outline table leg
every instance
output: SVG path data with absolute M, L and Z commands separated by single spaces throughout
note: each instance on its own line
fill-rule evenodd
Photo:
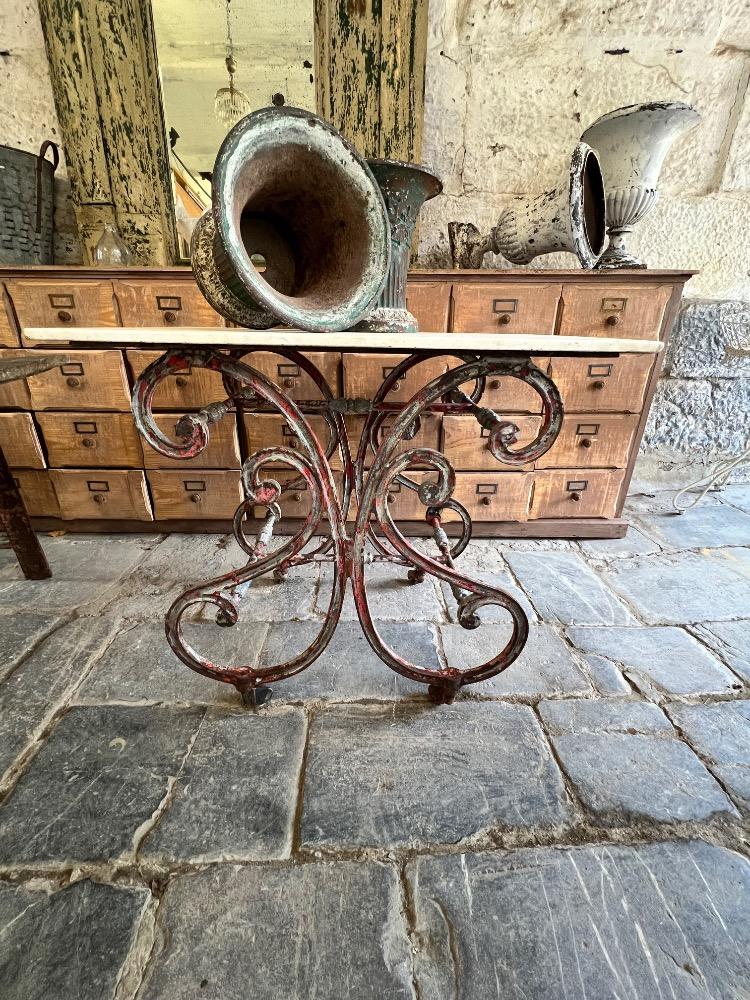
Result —
M 32 527 L 24 504 L 10 469 L 0 447 L 0 521 L 26 578 L 35 580 L 48 579 L 52 574 L 43 550 Z

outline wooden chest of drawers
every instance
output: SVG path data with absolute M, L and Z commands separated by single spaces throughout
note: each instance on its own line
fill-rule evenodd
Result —
M 547 455 L 521 469 L 498 463 L 488 450 L 486 435 L 471 416 L 428 415 L 411 445 L 443 450 L 457 471 L 455 497 L 470 511 L 478 534 L 616 538 L 627 528 L 620 516 L 661 363 L 654 355 L 600 356 L 595 349 L 597 336 L 667 339 L 689 272 L 641 271 L 610 273 L 517 270 L 513 271 L 411 271 L 406 297 L 423 330 L 561 334 L 591 337 L 591 355 L 572 358 L 536 357 L 534 362 L 553 377 L 562 395 L 565 415 L 560 437 Z M 159 355 L 158 351 L 105 348 L 70 349 L 68 364 L 43 375 L 0 387 L 0 438 L 30 512 L 41 524 L 94 529 L 97 523 L 143 531 L 144 524 L 202 530 L 207 521 L 227 524 L 242 496 L 240 470 L 243 460 L 257 448 L 296 443 L 280 415 L 241 412 L 213 427 L 209 447 L 196 459 L 183 465 L 156 454 L 137 434 L 129 407 L 133 380 Z M 22 332 L 27 325 L 71 328 L 87 326 L 214 327 L 220 344 L 224 321 L 206 303 L 186 269 L 0 268 L 0 357 L 51 348 L 30 347 Z M 335 396 L 368 400 L 403 355 L 343 354 L 309 353 Z M 226 396 L 219 375 L 188 368 L 169 377 L 154 397 L 157 423 L 170 437 L 180 416 Z M 539 424 L 541 408 L 538 394 L 518 380 L 488 378 L 481 402 L 517 425 L 519 444 L 532 439 Z M 322 398 L 320 388 L 299 365 L 275 354 L 254 352 L 243 359 L 302 405 Z M 389 399 L 405 402 L 425 383 L 461 361 L 447 356 L 412 368 L 394 387 Z M 424 532 L 424 509 L 415 493 L 394 483 L 391 500 L 395 514 Z M 284 517 L 303 517 L 309 502 L 302 489 L 283 495 Z M 356 450 L 364 418 L 346 417 L 352 449 Z M 325 419 L 311 410 L 312 427 L 327 441 Z M 336 454 L 331 463 L 339 475 L 342 463 Z M 415 470 L 414 480 L 430 474 Z

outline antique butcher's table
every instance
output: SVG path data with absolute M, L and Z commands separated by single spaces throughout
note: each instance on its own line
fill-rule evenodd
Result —
M 470 333 L 314 333 L 290 329 L 256 330 L 113 328 L 75 329 L 26 328 L 23 335 L 30 341 L 162 348 L 165 352 L 140 375 L 133 388 L 132 408 L 139 431 L 152 447 L 171 459 L 192 459 L 207 445 L 211 428 L 237 404 L 253 412 L 277 412 L 283 416 L 298 444 L 264 448 L 249 457 L 241 470 L 245 496 L 234 517 L 234 532 L 248 563 L 227 574 L 189 589 L 174 602 L 166 617 L 166 637 L 177 656 L 189 667 L 209 677 L 235 685 L 247 703 L 256 704 L 270 696 L 269 684 L 304 670 L 326 649 L 339 618 L 349 577 L 361 626 L 372 648 L 389 667 L 407 677 L 425 683 L 434 702 L 451 702 L 461 686 L 485 680 L 511 665 L 527 641 L 528 623 L 520 604 L 505 591 L 462 575 L 454 564 L 471 538 L 471 519 L 463 506 L 451 497 L 456 477 L 450 464 L 440 451 L 407 446 L 419 431 L 420 415 L 430 412 L 472 415 L 492 454 L 506 465 L 519 467 L 536 460 L 551 447 L 559 431 L 564 411 L 554 382 L 530 361 L 531 354 L 550 356 L 652 354 L 661 350 L 659 341 L 541 335 Z M 183 615 L 194 605 L 214 604 L 217 624 L 235 625 L 242 599 L 254 579 L 270 572 L 281 582 L 293 566 L 307 563 L 332 563 L 333 579 L 328 610 L 317 637 L 305 650 L 284 663 L 268 666 L 218 665 L 189 645 L 182 631 Z M 458 604 L 458 623 L 469 630 L 480 626 L 479 609 L 492 603 L 507 610 L 513 632 L 505 647 L 484 664 L 462 671 L 449 666 L 439 671 L 411 664 L 393 651 L 379 634 L 368 603 L 364 566 L 382 560 L 404 568 L 411 583 L 419 584 L 428 574 L 448 583 Z M 316 367 L 299 351 L 362 351 L 412 353 L 386 376 L 372 400 L 337 399 Z M 163 434 L 152 415 L 152 397 L 160 382 L 191 366 L 221 373 L 227 397 L 177 421 L 174 441 Z M 533 442 L 515 449 L 518 427 L 479 403 L 488 376 L 520 379 L 535 390 L 542 402 L 541 428 Z M 319 386 L 321 400 L 294 402 L 270 379 L 242 362 L 243 355 L 259 350 L 272 352 L 299 366 Z M 389 493 L 398 486 L 416 491 L 438 548 L 434 558 L 408 543 L 389 511 Z M 272 548 L 273 530 L 281 515 L 278 503 L 282 491 L 307 488 L 312 507 L 294 535 Z M 441 355 L 458 365 L 430 381 L 408 402 L 389 402 L 389 393 L 411 367 Z M 351 454 L 343 416 L 354 413 L 365 415 L 365 424 L 356 455 Z M 319 440 L 302 410 L 316 411 L 324 418 L 328 441 Z M 246 536 L 246 523 L 258 506 L 267 513 L 254 541 Z M 449 540 L 442 524 L 446 516 L 460 522 L 461 534 Z M 329 461 L 338 452 L 344 474 L 338 486 Z M 293 472 L 283 486 L 274 477 L 277 465 Z M 347 516 L 353 503 L 358 510 L 352 527 L 347 528 Z M 396 417 L 384 433 L 384 420 Z

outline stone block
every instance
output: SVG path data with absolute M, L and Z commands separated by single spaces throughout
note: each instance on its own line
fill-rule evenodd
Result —
M 39 539 L 52 571 L 52 579 L 58 581 L 115 581 L 133 569 L 160 541 L 159 536 L 86 536 L 74 536 L 52 537 L 41 535 Z M 23 580 L 23 573 L 15 560 L 10 567 L 6 566 L 0 572 L 0 578 Z
M 400 846 L 454 843 L 492 828 L 519 829 L 559 827 L 570 815 L 563 783 L 531 708 L 489 702 L 485 703 L 461 703 L 435 709 L 406 706 L 366 708 L 348 706 L 326 710 L 315 717 L 311 725 L 303 797 L 302 842 L 309 847 Z
M 705 450 L 715 450 L 716 428 L 712 431 L 710 417 L 712 402 L 711 396 L 712 386 L 708 380 L 690 379 L 662 379 L 658 381 L 655 394 L 641 446 L 641 451 L 649 452 L 667 448 L 682 453 Z
M 745 809 L 750 809 L 750 701 L 730 701 L 709 705 L 674 705 L 669 707 L 669 714 L 693 747 L 707 763 L 736 801 Z
M 617 666 L 642 693 L 659 700 L 666 694 L 684 695 L 726 694 L 741 687 L 736 677 L 698 642 L 684 630 L 676 627 L 644 627 L 640 628 L 570 628 L 567 633 L 575 646 L 583 652 L 605 658 Z
M 670 340 L 664 365 L 664 374 L 672 377 L 693 379 L 710 378 L 738 378 L 742 372 L 750 378 L 750 353 L 747 357 L 727 356 L 727 350 L 747 342 L 750 328 L 750 303 L 739 301 L 696 301 L 687 301 L 680 312 Z
M 509 667 L 489 680 L 463 688 L 463 695 L 474 694 L 523 697 L 531 699 L 556 695 L 591 694 L 591 686 L 576 662 L 569 647 L 550 625 L 533 623 L 530 627 L 528 642 L 521 654 Z M 440 626 L 440 630 L 448 665 L 464 670 L 486 662 L 501 651 L 510 638 L 510 628 L 487 624 L 475 630 L 466 630 L 457 625 Z
M 732 670 L 743 678 L 746 682 L 750 683 L 750 620 L 720 622 L 707 622 L 693 626 L 692 631 L 730 666 Z
M 642 531 L 631 525 L 623 538 L 581 540 L 579 545 L 585 556 L 591 561 L 597 563 L 605 562 L 614 559 L 638 555 L 652 554 L 660 551 L 660 546 Z
M 140 996 L 145 1000 L 200 998 L 204 1000 L 224 1000 L 252 995 L 253 1000 L 301 997 L 414 1000 L 410 948 L 400 901 L 398 878 L 395 869 L 373 862 L 338 862 L 295 865 L 281 868 L 224 866 L 176 878 L 167 887 L 162 901 L 158 939 Z
M 641 516 L 635 515 L 658 542 L 663 550 L 668 551 L 750 545 L 750 515 L 727 504 L 699 505 L 679 514 L 673 510 Z
M 587 654 L 582 657 L 587 669 L 588 674 L 598 692 L 609 696 L 618 695 L 627 695 L 632 693 L 631 689 L 613 662 L 606 658 L 595 654 Z
M 437 583 L 428 575 L 422 583 L 412 584 L 407 580 L 408 567 L 378 563 L 367 566 L 365 574 L 367 594 L 372 616 L 377 621 L 443 621 L 445 614 Z M 324 615 L 328 608 L 332 577 L 331 570 L 327 567 L 321 571 L 321 586 L 316 598 L 315 609 L 318 615 Z M 341 613 L 341 621 L 352 621 L 358 619 L 350 585 L 348 585 Z
M 304 714 L 297 709 L 270 714 L 244 713 L 227 716 L 208 715 L 202 724 L 185 765 L 175 785 L 171 804 L 156 828 L 145 839 L 140 855 L 151 858 L 200 862 L 289 858 L 306 726 Z
M 596 625 L 635 624 L 635 619 L 617 597 L 606 588 L 599 576 L 576 553 L 556 552 L 544 553 L 510 552 L 505 556 L 515 575 L 527 593 L 543 620 L 568 624 Z
M 42 581 L 21 580 L 0 583 L 0 606 L 6 609 L 16 609 L 25 611 L 33 607 L 36 613 L 48 614 L 60 614 L 86 608 L 94 602 L 101 606 L 106 604 L 117 585 L 111 581 L 85 580 L 72 581 L 49 579 Z
M 168 792 L 171 782 L 179 773 L 203 714 L 202 710 L 176 710 L 155 708 L 102 706 L 89 708 L 73 708 L 60 722 L 0 810 L 0 865 L 11 866 L 32 863 L 52 866 L 67 866 L 86 861 L 102 861 L 132 854 L 141 827 L 149 822 Z
M 750 485 L 734 485 L 734 484 L 722 489 L 718 494 L 722 502 L 735 507 L 747 513 L 750 513 Z
M 630 822 L 641 819 L 663 822 L 685 822 L 706 819 L 718 814 L 736 812 L 714 778 L 686 745 L 674 738 L 668 722 L 655 705 L 618 701 L 564 701 L 540 703 L 539 710 L 560 761 L 585 808 L 601 822 Z
M 473 572 L 468 568 L 459 566 L 459 570 L 476 582 L 483 583 L 500 590 L 507 594 L 518 602 L 529 620 L 535 622 L 539 620 L 536 611 L 530 602 L 526 594 L 519 588 L 506 568 L 490 571 Z M 511 620 L 509 613 L 499 605 L 487 605 L 479 609 L 478 615 L 482 623 L 492 623 L 510 626 Z M 451 623 L 457 623 L 457 604 L 452 592 L 448 583 L 440 580 L 440 585 Z
M 0 682 L 11 673 L 30 650 L 55 628 L 56 624 L 61 620 L 57 614 L 42 614 L 10 611 L 6 614 L 0 614 Z M 0 608 L 2 608 L 2 597 L 0 593 Z
M 443 1000 L 448 997 L 548 1000 L 616 997 L 671 998 L 705 1000 L 743 996 L 750 974 L 750 864 L 742 855 L 698 841 L 634 846 L 602 845 L 563 849 L 537 848 L 515 851 L 419 858 L 409 863 L 407 873 L 414 897 L 415 971 L 421 1000 Z
M 52 1000 L 114 1000 L 116 989 L 139 919 L 150 897 L 148 890 L 80 881 L 62 890 L 51 892 L 0 883 L 0 978 L 3 1000 L 35 1000 L 43 997 Z
M 640 616 L 649 624 L 682 624 L 699 623 L 707 618 L 717 621 L 738 618 L 746 614 L 750 603 L 750 550 L 743 548 L 724 548 L 700 552 L 686 552 L 639 557 L 610 564 L 602 573 L 612 588 L 626 598 L 637 610 Z

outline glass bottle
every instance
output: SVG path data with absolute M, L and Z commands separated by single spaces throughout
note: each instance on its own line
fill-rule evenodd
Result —
M 93 263 L 97 265 L 127 265 L 131 263 L 132 257 L 131 251 L 120 235 L 114 223 L 106 222 L 100 238 L 93 251 Z

